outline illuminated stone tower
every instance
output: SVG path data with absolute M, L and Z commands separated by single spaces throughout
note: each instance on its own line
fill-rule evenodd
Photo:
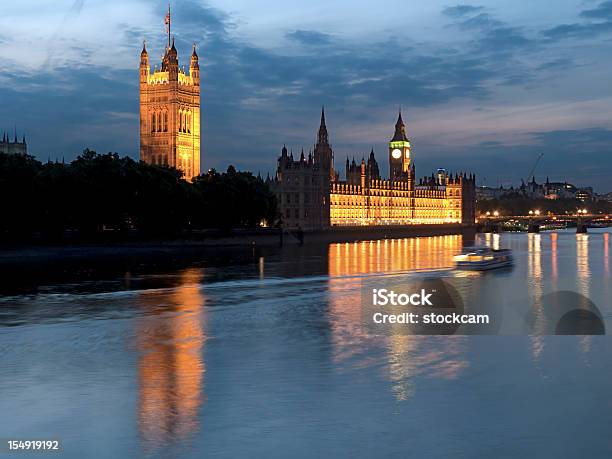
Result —
M 329 142 L 328 132 L 326 126 L 324 108 L 322 108 L 320 125 L 317 138 L 317 142 L 314 151 L 314 161 L 319 167 L 322 173 L 322 176 L 327 176 L 332 182 L 335 178 L 334 163 L 334 158 L 333 151 Z
M 395 132 L 393 137 L 389 143 L 389 155 L 390 177 L 393 180 L 399 180 L 403 178 L 407 178 L 411 172 L 411 146 L 409 140 L 406 135 L 405 125 L 400 112 L 395 127 Z
M 186 179 L 191 180 L 200 174 L 200 77 L 198 57 L 194 43 L 190 65 L 189 74 L 179 67 L 177 51 L 170 35 L 170 8 L 166 20 L 168 42 L 159 70 L 156 65 L 152 74 L 145 44 L 141 53 L 140 68 L 140 159 L 150 164 L 163 164 L 182 170 Z

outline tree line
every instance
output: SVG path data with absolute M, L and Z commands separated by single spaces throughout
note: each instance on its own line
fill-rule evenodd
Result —
M 275 197 L 264 181 L 248 172 L 239 172 L 231 165 L 224 174 L 211 170 L 189 182 L 183 178 L 182 172 L 172 167 L 146 164 L 116 153 L 100 154 L 87 149 L 71 163 L 41 162 L 32 156 L 0 154 L 0 193 L 2 205 L 0 220 L 0 239 L 7 241 L 39 237 L 46 240 L 63 239 L 68 232 L 83 239 L 94 238 L 103 233 L 134 233 L 144 236 L 172 236 L 185 231 L 212 228 L 225 230 L 257 227 L 263 222 L 273 225 L 277 219 L 277 207 Z

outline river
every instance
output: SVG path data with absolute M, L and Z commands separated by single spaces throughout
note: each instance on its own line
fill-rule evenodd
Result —
M 589 299 L 597 307 L 606 330 L 611 330 L 612 296 L 610 265 L 610 229 L 578 235 L 569 231 L 536 234 L 512 233 L 477 235 L 477 243 L 513 249 L 517 265 L 511 270 L 457 277 L 449 268 L 466 240 L 459 235 L 258 250 L 233 251 L 178 268 L 139 269 L 53 283 L 40 282 L 36 289 L 0 296 L 0 439 L 60 439 L 63 458 L 105 458 L 294 457 L 591 457 L 612 455 L 612 341 L 606 336 L 551 336 L 537 332 L 548 312 L 542 297 L 563 289 Z M 404 334 L 374 335 L 363 329 L 360 297 L 363 287 L 431 272 L 452 277 L 481 296 L 483 309 L 495 305 L 499 328 L 484 335 L 423 336 Z

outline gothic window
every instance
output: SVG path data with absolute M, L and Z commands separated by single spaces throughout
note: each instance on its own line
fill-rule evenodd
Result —
M 161 132 L 162 130 L 162 119 L 161 114 L 159 111 L 157 114 L 157 132 Z
M 163 113 L 163 132 L 167 132 L 168 130 L 168 114 L 165 110 Z
M 190 133 L 191 131 L 191 127 L 192 117 L 191 112 L 188 112 L 187 119 L 187 133 Z
M 151 112 L 150 125 L 151 123 L 151 132 L 155 132 L 155 116 L 154 112 Z
M 178 132 L 181 132 L 182 128 L 182 112 L 183 111 L 179 110 L 178 115 L 178 124 L 177 122 L 178 128 Z

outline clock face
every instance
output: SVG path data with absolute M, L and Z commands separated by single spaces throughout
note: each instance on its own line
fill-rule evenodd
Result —
M 402 154 L 400 150 L 398 149 L 394 149 L 391 154 L 393 158 L 397 159 L 401 158 Z

